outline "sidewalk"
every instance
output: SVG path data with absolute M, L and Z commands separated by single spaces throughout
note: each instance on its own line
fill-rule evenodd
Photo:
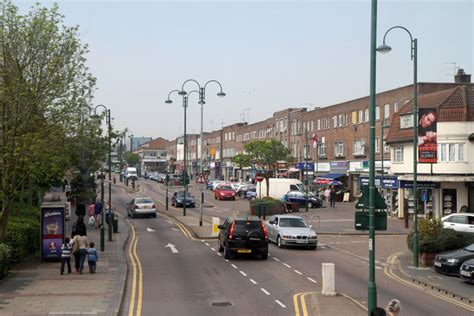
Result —
M 0 314 L 5 316 L 16 315 L 117 315 L 121 304 L 127 273 L 127 266 L 124 248 L 129 235 L 129 228 L 123 220 L 119 219 L 118 233 L 113 235 L 113 240 L 109 243 L 107 227 L 105 231 L 105 252 L 100 252 L 100 243 L 99 230 L 87 226 L 87 236 L 89 241 L 94 241 L 99 253 L 99 257 L 96 274 L 89 274 L 86 261 L 82 276 L 74 272 L 74 257 L 71 258 L 71 262 L 73 273 L 69 274 L 60 275 L 60 262 L 42 262 L 38 252 L 20 266 L 10 272 L 9 276 L 0 283 Z M 69 237 L 75 215 L 66 223 L 66 231 Z

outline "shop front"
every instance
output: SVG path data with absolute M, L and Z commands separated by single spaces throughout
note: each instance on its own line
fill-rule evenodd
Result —
M 397 176 L 375 176 L 375 186 L 380 192 L 382 196 L 385 200 L 387 207 L 387 211 L 389 214 L 396 215 L 399 213 L 398 202 L 398 198 L 399 182 Z M 359 177 L 360 183 L 359 181 L 360 188 L 367 186 L 369 182 L 369 178 L 366 176 Z

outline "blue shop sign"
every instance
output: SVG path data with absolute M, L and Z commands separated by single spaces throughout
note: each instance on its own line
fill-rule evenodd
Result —
M 432 188 L 430 189 L 436 188 L 440 188 L 440 184 L 439 182 L 421 181 L 417 181 L 417 189 L 428 188 Z M 409 181 L 401 180 L 400 183 L 400 187 L 403 188 L 413 188 L 413 181 Z
M 399 186 L 397 177 L 384 177 L 383 180 L 383 185 L 381 186 L 382 177 L 378 176 L 375 179 L 375 186 L 379 188 L 381 187 L 387 189 L 397 189 Z M 369 179 L 370 178 L 364 177 L 360 177 L 359 179 L 361 187 L 366 186 L 368 185 Z
M 296 164 L 296 168 L 300 170 L 303 170 L 314 171 L 314 163 L 312 162 L 308 163 L 302 162 L 300 162 Z M 305 166 L 306 164 L 306 168 L 305 170 Z

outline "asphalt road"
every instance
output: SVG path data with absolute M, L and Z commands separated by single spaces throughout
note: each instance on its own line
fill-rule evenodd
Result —
M 169 219 L 158 215 L 158 219 L 148 218 L 129 219 L 135 233 L 130 242 L 131 256 L 129 274 L 122 315 L 130 315 L 129 310 L 133 301 L 133 311 L 137 312 L 139 307 L 141 315 L 294 315 L 293 296 L 298 293 L 321 290 L 321 263 L 332 262 L 336 267 L 336 291 L 347 294 L 363 304 L 367 304 L 368 252 L 368 236 L 320 236 L 318 250 L 280 249 L 272 244 L 268 260 L 244 258 L 228 261 L 218 254 L 215 240 L 197 240 L 187 235 L 185 230 Z M 386 263 L 390 255 L 406 249 L 406 236 L 376 236 L 376 274 L 378 305 L 383 306 L 392 298 L 398 298 L 402 303 L 404 315 L 468 315 L 472 313 L 454 304 L 391 278 Z M 204 209 L 205 216 L 217 216 L 223 218 L 236 212 L 245 213 L 248 209 L 248 201 L 214 201 L 212 192 L 206 191 L 206 202 L 212 203 L 213 207 Z M 164 199 L 162 188 L 154 182 L 140 181 L 147 193 L 155 200 Z M 120 190 L 114 189 L 116 209 L 125 216 L 125 203 L 131 198 Z M 189 215 L 196 215 L 199 211 L 199 205 L 194 209 L 188 209 Z M 136 257 L 132 253 L 136 243 Z M 158 203 L 159 210 L 163 210 L 163 205 Z M 338 221 L 333 221 L 333 225 L 340 225 Z

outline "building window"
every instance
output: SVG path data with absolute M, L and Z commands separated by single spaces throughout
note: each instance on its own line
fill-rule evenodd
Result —
M 310 124 L 310 130 L 313 131 L 314 131 L 314 121 L 311 121 Z
M 330 128 L 329 127 L 329 120 L 326 116 L 326 118 L 323 118 L 322 121 L 321 128 L 324 129 Z
M 319 118 L 317 121 L 317 129 L 318 131 L 321 130 L 321 121 Z
M 335 157 L 344 157 L 344 142 L 340 141 L 336 142 L 335 141 L 334 150 Z
M 404 102 L 404 104 L 406 104 L 410 102 L 410 99 L 406 99 Z
M 336 128 L 338 127 L 338 120 L 337 116 L 333 116 L 332 121 L 333 119 L 333 127 Z
M 399 111 L 399 107 L 400 103 L 401 102 L 397 101 L 394 103 L 394 113 L 398 112 Z
M 400 116 L 400 129 L 414 128 L 413 127 L 413 114 L 407 114 L 409 115 L 404 115 Z
M 389 118 L 390 114 L 390 104 L 385 104 L 384 109 L 384 119 L 385 119 Z
M 440 162 L 464 162 L 465 160 L 465 156 L 464 143 L 452 143 L 448 144 L 438 144 L 438 152 L 439 150 L 438 157 Z
M 364 122 L 369 122 L 369 109 L 365 109 L 364 114 L 365 112 L 364 118 Z
M 358 115 L 358 123 L 363 123 L 363 110 L 359 110 Z
M 375 137 L 375 153 L 380 153 L 380 139 L 379 137 Z
M 365 147 L 365 139 L 356 139 L 355 141 L 354 139 L 353 151 L 353 155 L 364 155 Z
M 403 163 L 404 159 L 404 147 L 394 147 L 393 152 L 393 159 L 394 163 Z
M 380 119 L 380 107 L 376 107 L 375 115 L 375 119 L 378 120 Z
M 318 153 L 319 157 L 326 157 L 327 153 L 326 155 L 326 143 L 320 143 L 318 147 Z
M 357 123 L 357 112 L 355 111 L 352 112 L 352 118 L 351 116 L 352 123 L 353 125 Z

